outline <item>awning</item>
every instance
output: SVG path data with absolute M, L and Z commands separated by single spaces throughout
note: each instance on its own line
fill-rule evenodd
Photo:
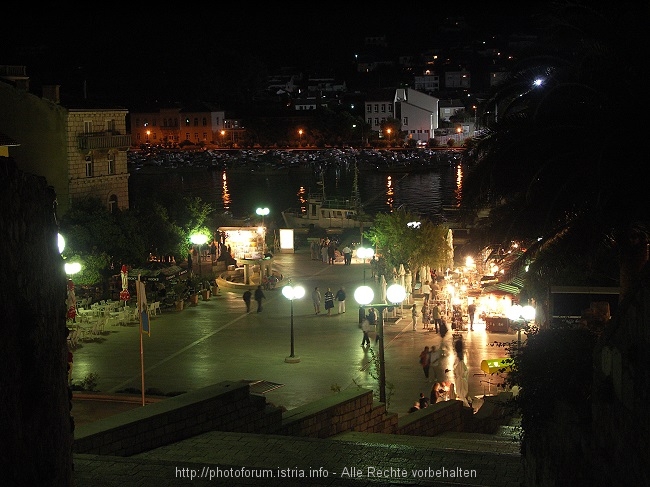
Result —
M 133 281 L 137 280 L 139 273 L 141 281 L 152 281 L 154 282 L 167 281 L 182 275 L 188 271 L 176 265 L 163 266 L 165 265 L 153 265 L 147 264 L 147 267 L 130 269 L 128 273 L 128 280 Z M 146 268 L 148 267 L 156 267 L 154 268 Z
M 512 365 L 512 358 L 496 358 L 498 359 L 481 360 L 481 370 L 487 374 L 492 374 L 498 372 L 507 372 L 511 371 Z

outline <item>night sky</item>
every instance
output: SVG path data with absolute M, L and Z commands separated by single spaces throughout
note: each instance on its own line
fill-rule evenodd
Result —
M 397 5 L 382 9 L 352 4 L 300 5 L 274 4 L 243 8 L 211 6 L 209 10 L 170 11 L 164 14 L 160 5 L 152 6 L 148 12 L 138 12 L 139 7 L 129 8 L 104 6 L 100 9 L 80 9 L 73 17 L 55 10 L 32 12 L 8 20 L 0 33 L 0 64 L 26 65 L 33 85 L 61 84 L 62 91 L 84 87 L 90 95 L 119 91 L 145 97 L 156 87 L 180 98 L 210 83 L 225 92 L 230 87 L 224 78 L 241 79 L 277 72 L 282 66 L 294 66 L 313 76 L 344 78 L 346 69 L 351 70 L 355 52 L 363 48 L 363 37 L 385 35 L 395 53 L 409 54 L 439 45 L 440 26 L 448 16 L 464 17 L 476 38 L 503 30 L 515 31 L 526 28 L 531 19 L 530 13 L 523 11 L 521 5 L 509 0 L 489 3 L 498 5 L 474 7 L 467 3 L 463 8 L 455 6 L 408 8 Z

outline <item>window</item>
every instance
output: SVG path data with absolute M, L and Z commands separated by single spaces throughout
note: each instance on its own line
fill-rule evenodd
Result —
M 389 104 L 388 107 L 388 112 L 391 113 L 393 112 L 393 108 L 392 104 Z
M 408 117 L 404 117 L 403 120 L 403 125 L 407 126 L 408 124 Z
M 386 112 L 386 104 L 381 104 L 381 112 L 384 113 Z
M 108 169 L 108 174 L 111 175 L 115 174 L 115 158 L 114 154 L 109 152 L 107 155 Z
M 207 118 L 203 117 L 202 122 L 202 124 L 204 127 L 207 126 Z
M 152 123 L 152 126 L 155 126 L 153 127 L 157 126 L 157 119 L 154 119 Z
M 198 133 L 195 133 L 194 136 L 195 141 L 197 141 L 198 143 L 199 139 Z
M 106 120 L 106 130 L 109 132 L 115 132 L 115 120 L 110 119 L 112 120 Z
M 118 210 L 118 200 L 116 195 L 111 195 L 109 198 L 108 204 L 108 208 L 110 213 L 116 213 Z
M 185 122 L 185 126 L 190 126 L 190 119 L 188 118 L 186 118 Z
M 185 136 L 185 140 L 190 140 L 190 133 L 186 133 Z
M 167 127 L 167 120 L 165 119 L 163 119 L 163 127 Z
M 207 140 L 207 134 L 205 131 L 203 134 L 203 140 Z
M 379 118 L 375 118 L 374 124 L 375 126 L 379 126 L 380 122 L 379 123 Z
M 367 120 L 367 124 L 371 126 L 372 126 L 372 118 L 368 118 Z
M 366 108 L 367 113 L 372 113 L 372 105 L 367 103 Z
M 139 118 L 136 118 L 135 121 L 135 125 L 137 128 L 140 124 L 140 122 Z
M 379 106 L 380 105 L 376 104 L 374 106 L 374 112 L 377 113 L 379 112 Z
M 196 116 L 194 119 L 194 124 L 195 128 L 197 126 L 199 126 L 198 118 Z
M 84 121 L 84 134 L 88 134 L 92 133 L 93 127 L 92 121 Z
M 85 158 L 85 171 L 86 177 L 93 177 L 93 159 L 92 155 L 87 155 Z

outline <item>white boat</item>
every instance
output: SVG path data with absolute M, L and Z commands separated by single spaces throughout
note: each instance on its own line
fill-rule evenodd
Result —
M 326 229 L 369 228 L 373 222 L 373 218 L 363 212 L 359 201 L 357 181 L 357 173 L 355 170 L 355 177 L 353 193 L 350 199 L 334 198 L 326 198 L 324 184 L 321 180 L 322 193 L 308 195 L 305 208 L 290 208 L 281 212 L 283 218 L 287 228 L 305 228 L 316 227 Z

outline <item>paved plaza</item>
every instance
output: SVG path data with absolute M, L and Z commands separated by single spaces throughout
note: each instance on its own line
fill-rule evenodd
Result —
M 330 265 L 312 259 L 307 251 L 275 255 L 274 268 L 284 276 L 283 282 L 304 285 L 306 296 L 293 302 L 294 354 L 301 361 L 293 363 L 284 360 L 291 354 L 290 303 L 278 289 L 267 291 L 262 311 L 247 313 L 240 293 L 221 289 L 220 294 L 181 311 L 165 309 L 151 320 L 151 336 L 143 336 L 144 388 L 166 394 L 193 390 L 226 380 L 253 382 L 251 391 L 264 394 L 268 402 L 290 410 L 346 389 L 361 387 L 377 390 L 377 382 L 371 375 L 370 364 L 373 354 L 369 349 L 361 347 L 362 333 L 359 327 L 359 306 L 353 298 L 354 290 L 365 282 L 373 284 L 368 266 L 354 260 L 352 266 Z M 447 368 L 452 370 L 454 358 L 450 332 L 444 340 L 437 334 L 423 330 L 421 323 L 413 331 L 410 310 L 404 309 L 402 319 L 385 324 L 385 355 L 388 411 L 405 415 L 421 392 L 429 394 L 432 383 L 425 378 L 417 357 L 424 346 L 442 346 L 449 350 Z M 82 342 L 74 352 L 73 382 L 78 383 L 89 374 L 97 375 L 97 394 L 110 396 L 123 391 L 140 390 L 142 381 L 139 330 L 137 324 L 107 327 L 97 339 Z M 487 334 L 481 322 L 472 331 L 461 332 L 466 343 L 470 396 L 499 392 L 480 369 L 481 360 L 508 356 L 505 349 L 494 344 L 516 340 L 516 334 Z M 134 461 L 140 465 L 163 461 L 170 463 L 173 453 L 139 455 L 141 460 L 75 455 L 76 478 L 88 480 L 101 474 L 101 469 L 110 467 L 128 474 Z M 74 399 L 72 413 L 78 426 L 140 405 L 135 404 L 90 402 Z M 342 285 L 347 292 L 346 312 L 338 315 L 336 306 L 329 317 L 325 313 L 315 314 L 310 295 L 316 285 L 323 293 L 329 288 L 335 293 Z M 392 442 L 397 450 L 430 452 L 420 463 L 430 463 L 432 452 L 441 448 L 429 443 L 414 447 L 407 442 L 431 442 L 436 438 L 399 438 Z M 323 440 L 285 438 L 278 453 L 290 442 L 297 451 L 304 451 L 307 459 L 301 463 L 316 466 L 315 459 L 307 454 Z M 513 443 L 506 450 L 514 484 L 520 475 L 518 445 Z M 149 478 L 145 473 L 142 482 L 129 485 L 185 485 L 177 478 L 166 483 L 156 474 Z M 238 435 L 238 439 L 268 449 L 268 439 Z M 359 479 L 333 481 L 330 477 L 308 485 L 346 485 Z M 391 449 L 377 445 L 377 461 L 385 465 Z M 505 464 L 489 446 L 478 454 L 483 460 L 493 454 L 500 466 Z M 438 478 L 436 485 L 507 485 L 503 483 L 440 483 Z M 468 446 L 444 447 L 458 456 Z M 214 442 L 234 441 L 220 433 Z M 370 440 L 354 438 L 353 445 Z M 218 463 L 218 458 L 211 454 L 210 463 Z M 183 461 L 197 460 L 189 453 Z M 373 335 L 370 349 L 377 351 Z M 233 459 L 235 465 L 249 465 Z M 115 485 L 107 479 L 103 485 Z M 418 310 L 423 301 L 417 298 Z M 420 485 L 420 481 L 404 485 Z

